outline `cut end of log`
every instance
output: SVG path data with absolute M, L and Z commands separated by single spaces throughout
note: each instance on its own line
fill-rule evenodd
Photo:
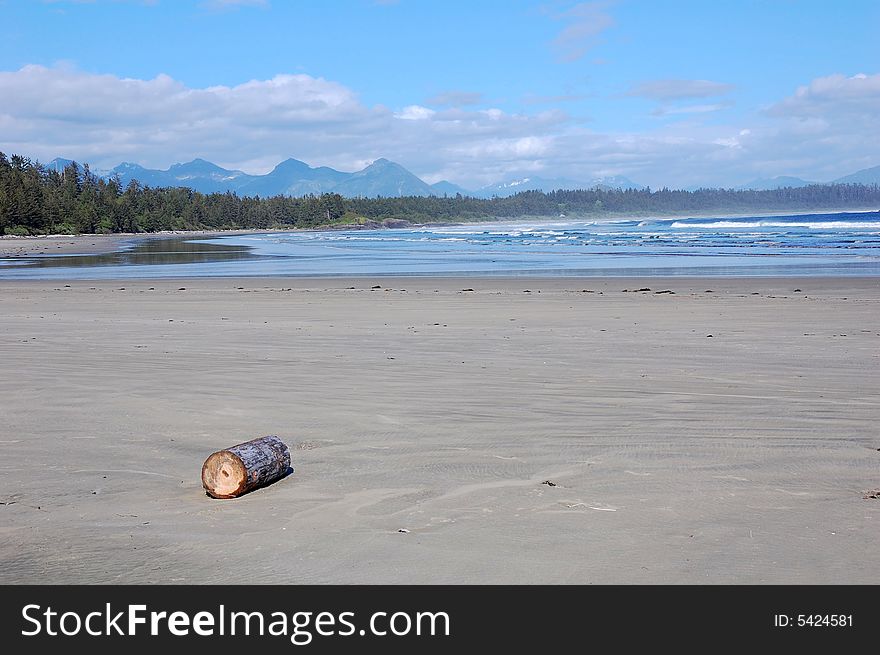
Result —
M 291 472 L 289 447 L 276 436 L 266 436 L 225 449 L 211 454 L 203 464 L 201 475 L 204 489 L 210 497 L 222 499 L 235 498 L 261 486 L 265 486 L 284 477 Z
M 208 457 L 202 468 L 202 483 L 207 493 L 214 498 L 233 498 L 244 492 L 247 482 L 247 472 L 245 466 L 239 457 L 226 450 L 214 453 Z

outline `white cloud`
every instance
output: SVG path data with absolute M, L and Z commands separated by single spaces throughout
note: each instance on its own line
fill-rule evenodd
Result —
M 733 137 L 727 137 L 723 138 L 714 139 L 712 143 L 729 148 L 741 148 L 741 143 L 737 138 Z
M 439 111 L 413 104 L 395 112 L 383 106 L 366 107 L 352 90 L 336 82 L 304 75 L 280 75 L 268 80 L 252 80 L 239 85 L 192 88 L 166 75 L 144 80 L 89 73 L 64 65 L 49 68 L 32 64 L 14 72 L 0 72 L 0 150 L 28 155 L 46 161 L 60 155 L 107 168 L 125 160 L 155 167 L 167 167 L 170 163 L 203 157 L 222 165 L 256 173 L 271 169 L 275 163 L 292 156 L 316 164 L 356 171 L 364 162 L 385 156 L 426 175 L 443 167 L 451 153 L 462 165 L 457 178 L 479 177 L 484 173 L 478 151 L 519 153 L 523 159 L 534 155 L 536 140 L 559 127 L 567 119 L 561 112 L 545 112 L 532 116 L 508 114 L 498 109 L 471 112 L 457 107 Z M 468 156 L 464 145 L 476 145 Z
M 425 120 L 431 118 L 436 112 L 429 108 L 417 105 L 411 105 L 403 108 L 403 110 L 394 114 L 394 117 L 405 120 Z
M 727 102 L 722 103 L 675 106 L 662 106 L 658 107 L 652 111 L 652 115 L 657 116 L 663 116 L 681 114 L 702 114 L 716 112 L 731 107 L 733 103 Z
M 483 100 L 483 95 L 478 92 L 472 92 L 457 90 L 449 90 L 434 95 L 426 100 L 426 104 L 437 106 L 445 106 L 456 107 L 480 104 Z
M 714 113 L 733 106 L 733 102 L 727 100 L 713 103 L 681 104 L 681 101 L 690 101 L 697 99 L 710 98 L 725 95 L 734 89 L 734 85 L 707 80 L 670 79 L 661 79 L 641 82 L 631 87 L 627 92 L 626 96 L 641 97 L 656 101 L 658 105 L 652 110 L 651 115 L 657 117 L 667 117 L 679 115 L 693 115 Z
M 540 158 L 548 153 L 555 138 L 549 136 L 541 137 L 529 136 L 511 139 L 499 138 L 488 139 L 477 143 L 463 143 L 450 149 L 449 152 L 457 155 L 475 159 L 483 158 L 495 161 L 517 161 Z
M 554 19 L 566 22 L 565 26 L 553 40 L 552 45 L 562 61 L 571 62 L 581 59 L 587 52 L 598 44 L 600 34 L 615 25 L 614 18 L 606 11 L 613 3 L 609 1 L 595 1 L 578 3 L 566 10 L 555 14 Z
M 202 89 L 190 88 L 164 74 L 150 80 L 130 79 L 84 72 L 68 66 L 27 66 L 15 72 L 0 72 L 0 97 L 5 98 L 0 108 L 0 143 L 5 151 L 24 151 L 44 159 L 68 153 L 100 165 L 126 158 L 153 165 L 198 155 L 230 163 L 253 159 L 255 153 L 273 153 L 281 145 L 284 149 L 299 150 L 294 144 L 301 142 L 304 149 L 315 149 L 324 138 L 344 138 L 353 132 L 370 129 L 378 121 L 387 120 L 388 110 L 365 108 L 352 91 L 337 83 L 304 75 L 280 75 L 268 80 L 252 81 L 232 87 L 218 86 Z
M 724 95 L 735 89 L 733 85 L 724 83 L 706 80 L 667 79 L 646 81 L 633 86 L 627 93 L 627 95 L 647 98 L 660 101 L 667 101 L 694 98 L 703 98 Z
M 386 157 L 431 180 L 445 179 L 472 187 L 526 174 L 587 180 L 599 175 L 621 174 L 651 186 L 734 185 L 759 176 L 796 175 L 807 179 L 828 180 L 879 162 L 876 131 L 879 75 L 819 78 L 764 111 L 734 124 L 700 122 L 721 102 L 667 110 L 671 117 L 646 132 L 604 133 L 589 130 L 559 109 L 529 113 L 511 113 L 498 108 L 447 107 L 436 109 L 414 104 L 399 108 L 365 105 L 353 90 L 337 82 L 307 75 L 279 75 L 267 80 L 253 80 L 234 86 L 190 87 L 164 74 L 147 80 L 96 74 L 63 65 L 53 67 L 29 66 L 0 75 L 0 150 L 46 160 L 67 156 L 103 169 L 127 160 L 158 168 L 199 157 L 251 173 L 265 172 L 288 156 L 350 172 L 379 157 Z
M 769 108 L 767 112 L 770 116 L 807 118 L 832 114 L 839 117 L 857 115 L 872 117 L 876 121 L 880 116 L 880 74 L 867 75 L 862 73 L 848 77 L 839 74 L 814 79 L 809 85 L 799 87 L 794 94 Z
M 807 179 L 828 180 L 859 169 L 880 164 L 880 139 L 877 128 L 880 117 L 880 74 L 860 74 L 850 76 L 838 74 L 813 79 L 809 84 L 797 88 L 794 93 L 766 109 L 764 115 L 772 119 L 773 133 L 764 137 L 776 146 L 776 153 L 767 153 L 767 159 L 784 158 L 791 163 L 790 170 L 781 172 L 796 174 Z

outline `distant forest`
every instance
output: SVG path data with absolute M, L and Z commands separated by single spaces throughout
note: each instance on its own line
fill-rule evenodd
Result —
M 639 216 L 689 213 L 790 211 L 880 208 L 880 185 L 840 184 L 758 191 L 725 189 L 673 190 L 607 190 L 527 191 L 505 198 L 476 199 L 468 196 L 348 198 L 332 193 L 294 198 L 283 196 L 264 198 L 240 197 L 231 192 L 204 194 L 185 188 L 150 188 L 133 181 L 123 189 L 117 179 L 101 179 L 84 166 L 69 164 L 63 171 L 49 170 L 28 158 L 0 153 L 0 235 L 155 232 L 165 230 L 273 229 L 331 226 L 395 226 L 403 223 L 463 222 L 530 217 L 595 217 L 624 214 Z

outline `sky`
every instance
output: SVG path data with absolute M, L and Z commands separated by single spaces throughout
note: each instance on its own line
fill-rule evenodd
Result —
M 601 0 L 593 2 L 519 0 L 0 0 L 0 151 L 46 161 L 61 156 L 107 169 L 125 160 L 158 169 L 200 157 L 230 168 L 261 175 L 288 157 L 352 172 L 381 157 L 396 161 L 430 183 L 445 179 L 468 188 L 530 176 L 586 181 L 618 174 L 652 187 L 738 186 L 757 178 L 789 175 L 825 182 L 880 162 L 880 4 L 877 0 Z

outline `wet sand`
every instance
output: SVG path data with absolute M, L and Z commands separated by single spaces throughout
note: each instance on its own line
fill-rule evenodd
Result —
M 880 500 L 863 497 L 880 485 L 880 280 L 876 279 L 268 279 L 253 278 L 106 282 L 0 282 L 0 583 L 210 583 L 222 579 L 235 583 L 879 583 Z M 211 500 L 200 487 L 199 466 L 212 451 L 264 434 L 277 434 L 291 445 L 294 475 L 234 501 Z
M 116 251 L 128 240 L 133 239 L 135 235 L 115 235 L 57 235 L 33 237 L 0 237 L 0 257 L 5 258 L 25 257 L 36 255 L 70 255 L 75 254 L 88 255 L 103 254 Z
M 0 237 L 0 258 L 9 258 L 28 257 L 36 255 L 95 255 L 112 253 L 129 243 L 147 240 L 188 237 L 199 238 L 240 234 L 254 234 L 271 232 L 268 230 L 239 230 L 211 231 L 204 230 L 200 231 L 164 231 L 149 233 L 131 233 L 60 235 L 18 237 L 4 236 Z

